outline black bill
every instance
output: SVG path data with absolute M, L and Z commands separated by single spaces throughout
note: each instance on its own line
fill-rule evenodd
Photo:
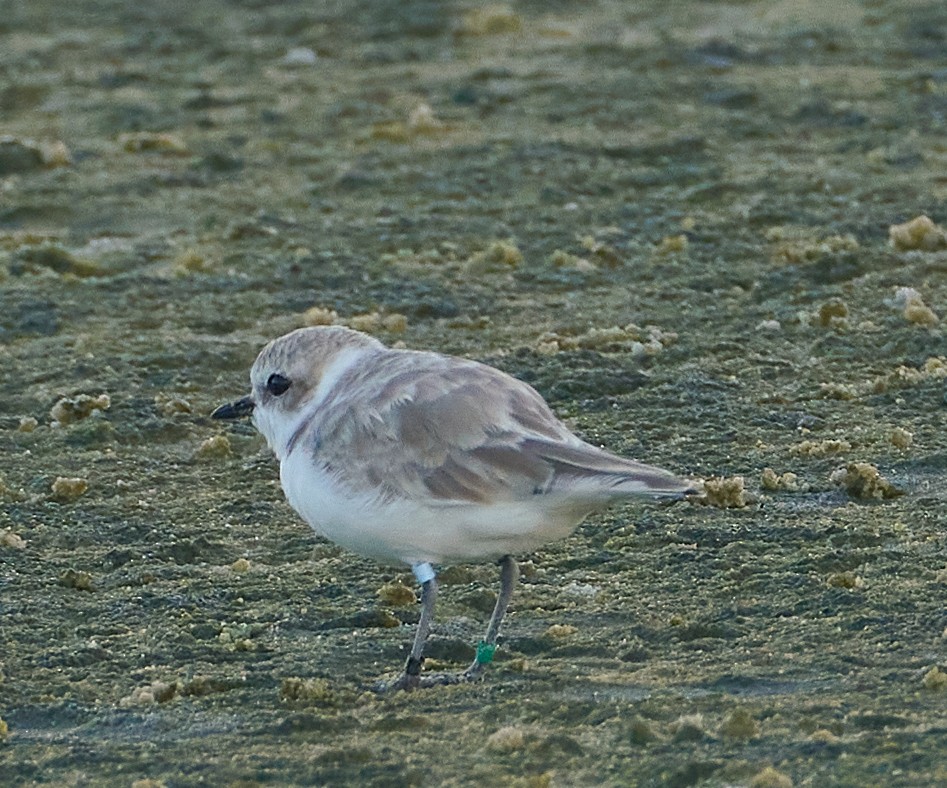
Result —
M 254 408 L 254 403 L 250 397 L 245 397 L 234 402 L 225 404 L 215 409 L 211 415 L 211 419 L 230 420 L 246 417 L 250 415 Z

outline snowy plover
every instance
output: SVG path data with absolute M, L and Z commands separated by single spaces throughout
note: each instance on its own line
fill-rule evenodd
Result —
M 354 552 L 389 563 L 410 565 L 422 589 L 422 608 L 416 636 L 402 675 L 387 688 L 402 689 L 479 679 L 494 655 L 499 628 L 519 574 L 513 557 L 570 534 L 587 515 L 615 501 L 634 496 L 681 497 L 691 486 L 667 471 L 613 455 L 574 436 L 532 387 L 488 365 L 435 353 L 392 349 L 373 338 L 341 326 L 298 329 L 267 344 L 251 367 L 251 395 L 213 411 L 215 419 L 233 419 L 250 415 L 280 462 L 280 481 L 290 505 L 321 535 Z M 469 669 L 458 675 L 420 677 L 424 646 L 430 629 L 437 590 L 434 564 L 500 560 L 502 585 L 486 634 Z

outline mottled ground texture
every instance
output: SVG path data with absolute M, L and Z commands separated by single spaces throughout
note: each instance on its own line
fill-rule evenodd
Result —
M 370 785 L 927 786 L 947 784 L 947 401 L 947 249 L 947 8 L 938 0 L 629 3 L 525 0 L 486 8 L 471 2 L 125 2 L 9 3 L 0 17 L 0 461 L 0 785 Z M 263 342 L 298 325 L 335 319 L 395 342 L 480 358 L 532 383 L 585 439 L 696 478 L 723 477 L 710 502 L 618 507 L 529 559 L 486 682 L 377 698 L 369 688 L 401 667 L 417 613 L 410 571 L 377 566 L 315 538 L 281 499 L 276 466 L 250 425 L 211 422 L 210 409 L 245 392 L 248 368 Z M 495 597 L 496 566 L 447 567 L 427 669 L 454 669 L 469 660 Z M 927 215 L 933 223 L 895 232 L 888 228 Z

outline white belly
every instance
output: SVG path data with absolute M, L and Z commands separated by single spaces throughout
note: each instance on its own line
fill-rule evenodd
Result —
M 457 563 L 492 560 L 508 554 L 530 553 L 547 542 L 567 536 L 589 512 L 554 508 L 540 495 L 525 501 L 491 504 L 425 504 L 403 499 L 385 503 L 374 496 L 355 496 L 323 469 L 315 466 L 303 451 L 294 451 L 280 465 L 281 483 L 289 503 L 317 533 L 354 552 L 387 563 Z

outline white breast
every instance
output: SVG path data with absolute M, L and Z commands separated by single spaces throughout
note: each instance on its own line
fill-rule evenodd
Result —
M 289 503 L 318 534 L 356 553 L 387 563 L 425 563 L 444 564 L 495 559 L 505 555 L 529 553 L 546 543 L 569 535 L 588 512 L 559 508 L 542 495 L 526 501 L 495 504 L 429 504 L 409 500 L 383 501 L 376 496 L 354 494 L 338 482 L 325 468 L 317 466 L 306 452 L 297 448 L 281 461 L 280 471 L 281 483 Z

